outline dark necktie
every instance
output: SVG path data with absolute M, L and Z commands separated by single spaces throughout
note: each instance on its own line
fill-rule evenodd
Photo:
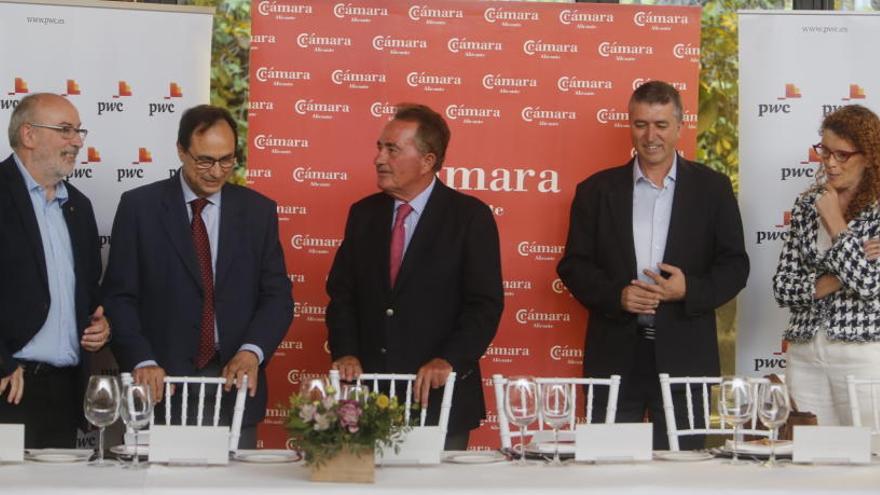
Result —
M 404 223 L 406 218 L 414 209 L 407 203 L 402 203 L 397 210 L 397 216 L 392 230 L 390 254 L 390 280 L 392 288 L 395 284 L 396 280 L 399 271 L 403 256 L 404 248 L 405 232 Z
M 210 242 L 205 224 L 200 214 L 209 201 L 204 198 L 199 198 L 191 202 L 192 213 L 191 232 L 199 266 L 203 290 L 203 305 L 200 326 L 199 346 L 196 358 L 196 365 L 198 369 L 204 368 L 211 360 L 215 352 L 214 333 L 214 296 L 213 273 Z

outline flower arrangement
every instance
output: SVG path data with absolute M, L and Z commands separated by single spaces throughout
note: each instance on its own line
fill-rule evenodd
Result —
M 290 397 L 290 408 L 286 427 L 295 444 L 304 452 L 307 465 L 319 466 L 338 454 L 344 449 L 357 456 L 368 455 L 372 458 L 374 448 L 380 452 L 387 447 L 397 451 L 404 435 L 409 429 L 404 420 L 404 407 L 394 398 L 382 393 L 363 392 L 354 400 L 336 400 L 332 389 L 328 388 L 325 394 L 306 393 L 295 394 Z

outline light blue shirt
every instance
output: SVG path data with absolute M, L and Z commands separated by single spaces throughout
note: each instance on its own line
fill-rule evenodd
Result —
M 663 260 L 672 210 L 677 168 L 677 155 L 670 170 L 663 180 L 662 188 L 654 184 L 642 173 L 637 157 L 633 167 L 633 213 L 632 222 L 634 245 L 636 256 L 638 280 L 653 284 L 653 280 L 642 272 L 646 269 L 660 273 L 658 266 Z M 653 315 L 638 315 L 639 324 L 652 327 L 654 320 Z
M 41 238 L 46 265 L 50 302 L 47 318 L 42 327 L 24 347 L 12 356 L 17 359 L 42 362 L 60 367 L 67 366 L 74 366 L 79 363 L 80 353 L 75 304 L 75 281 L 74 260 L 71 240 L 61 207 L 69 198 L 68 191 L 63 181 L 55 185 L 55 198 L 48 202 L 46 198 L 46 189 L 37 183 L 22 163 L 17 155 L 13 154 L 17 166 L 24 179 L 33 207 Z
M 207 231 L 211 254 L 213 276 L 216 283 L 216 273 L 217 255 L 219 243 L 219 234 L 222 194 L 222 187 L 218 192 L 205 197 L 208 202 L 201 212 L 201 216 Z M 191 202 L 199 198 L 186 181 L 182 170 L 179 175 L 189 222 L 192 222 L 192 209 Z M 262 349 L 257 345 L 245 343 L 238 349 L 250 351 L 256 354 L 260 364 L 265 359 Z M 214 333 L 215 349 L 219 349 L 219 332 L 216 320 L 216 310 L 215 310 Z M 158 365 L 155 361 L 149 360 L 137 364 L 135 368 Z
M 420 218 L 424 210 L 435 185 L 436 179 L 434 177 L 428 187 L 411 200 L 409 204 L 413 209 L 410 213 L 404 220 L 404 230 L 405 234 L 403 254 L 404 256 Z M 394 209 L 392 219 L 392 230 L 396 220 L 399 206 L 403 204 L 403 201 L 395 199 L 394 204 Z

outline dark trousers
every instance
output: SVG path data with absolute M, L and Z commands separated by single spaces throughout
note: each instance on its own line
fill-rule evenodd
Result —
M 636 345 L 633 368 L 629 373 L 622 373 L 615 422 L 620 423 L 650 421 L 653 425 L 653 449 L 658 450 L 665 450 L 669 448 L 666 422 L 654 350 L 654 341 L 640 337 Z M 687 401 L 684 385 L 672 387 L 672 396 L 675 413 L 676 424 L 679 429 L 688 428 Z M 593 422 L 604 422 L 608 397 L 606 387 L 594 388 Z M 705 435 L 690 435 L 679 438 L 680 450 L 691 450 L 704 448 Z M 695 428 L 704 428 L 700 391 L 693 391 L 692 398 Z
M 444 450 L 451 451 L 467 450 L 469 442 L 470 431 L 463 432 L 448 432 L 445 441 Z
M 25 425 L 25 448 L 74 448 L 76 443 L 77 426 L 81 424 L 82 412 L 81 398 L 78 392 L 78 367 L 58 368 L 52 367 L 41 363 L 27 362 L 22 364 L 25 369 L 24 378 L 24 392 L 20 403 L 16 405 L 8 403 L 8 390 L 0 396 L 0 423 Z
M 237 390 L 234 385 L 229 393 L 224 392 L 221 399 L 222 403 L 218 422 L 219 426 L 231 426 L 234 410 L 234 401 Z M 192 425 L 197 424 L 198 408 L 199 384 L 191 384 L 188 390 L 187 413 L 187 424 Z M 213 414 L 216 395 L 216 385 L 206 385 L 204 402 L 203 425 L 213 425 Z M 242 449 L 256 449 L 257 440 L 256 425 L 242 425 L 238 447 Z M 223 368 L 215 355 L 215 359 L 210 362 L 203 368 L 192 374 L 193 376 L 206 377 L 219 377 Z M 181 424 L 181 403 L 182 391 L 179 385 L 172 398 L 172 419 L 170 424 Z M 162 403 L 156 404 L 156 424 L 164 424 L 165 398 Z

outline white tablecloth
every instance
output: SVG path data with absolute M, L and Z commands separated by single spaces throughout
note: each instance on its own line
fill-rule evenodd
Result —
M 624 494 L 628 495 L 745 494 L 755 495 L 784 494 L 800 495 L 821 494 L 880 494 L 880 461 L 875 459 L 874 464 L 863 466 L 828 466 L 788 465 L 780 469 L 767 469 L 757 465 L 729 466 L 718 460 L 695 462 L 658 461 L 630 464 L 578 464 L 555 467 L 536 465 L 520 467 L 507 463 L 480 465 L 461 465 L 445 464 L 427 467 L 408 467 L 398 466 L 377 468 L 374 485 L 318 483 L 308 482 L 308 469 L 300 464 L 248 464 L 232 461 L 228 466 L 210 467 L 189 467 L 154 465 L 145 470 L 135 471 L 118 468 L 96 468 L 80 464 L 48 464 L 33 462 L 0 465 L 0 495 L 77 494 L 87 495 L 186 494 L 220 495 L 306 494 L 325 495 L 360 493 L 367 494 L 458 495 L 504 493 L 552 495 L 557 494 Z

